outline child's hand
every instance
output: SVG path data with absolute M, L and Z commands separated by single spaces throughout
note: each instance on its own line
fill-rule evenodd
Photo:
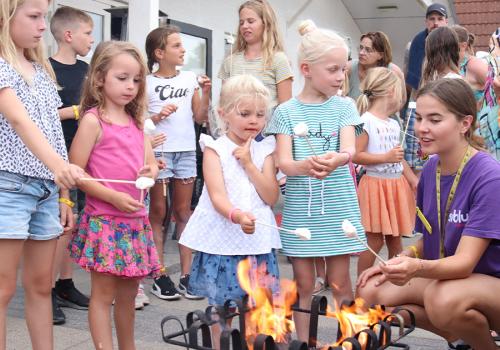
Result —
M 144 204 L 141 203 L 130 196 L 130 194 L 123 192 L 117 192 L 111 197 L 110 203 L 119 210 L 123 212 L 129 213 L 133 213 L 143 208 L 144 208 Z
M 84 172 L 81 168 L 76 165 L 64 162 L 62 167 L 54 172 L 54 180 L 57 185 L 62 189 L 70 189 L 76 186 L 77 181 L 84 176 Z
M 252 213 L 240 211 L 237 211 L 235 214 L 234 222 L 239 224 L 240 225 L 243 232 L 247 234 L 253 234 L 255 230 L 255 223 L 254 221 L 256 220 Z
M 152 148 L 156 148 L 158 146 L 162 145 L 166 140 L 166 136 L 164 133 L 160 133 L 150 137 L 150 141 L 152 146 Z
M 63 228 L 63 234 L 69 232 L 73 229 L 74 225 L 74 216 L 71 207 L 64 203 L 59 203 L 60 205 L 60 222 Z
M 155 124 L 157 124 L 169 116 L 173 113 L 178 109 L 177 105 L 173 104 L 165 104 L 159 113 L 151 117 L 151 118 Z
M 197 79 L 203 94 L 206 94 L 210 92 L 211 88 L 211 81 L 209 77 L 205 75 L 201 75 L 197 77 Z
M 162 170 L 167 168 L 167 165 L 165 161 L 161 159 L 158 159 L 156 160 L 157 164 L 159 170 Z
M 385 154 L 387 164 L 388 163 L 397 163 L 401 162 L 404 158 L 404 151 L 401 146 L 397 146 L 395 147 Z
M 340 165 L 340 161 L 337 152 L 329 152 L 321 156 L 311 158 L 312 164 L 313 166 L 310 172 L 311 176 L 320 179 L 324 179 Z
M 146 166 L 141 167 L 138 172 L 138 177 L 147 177 L 155 179 L 158 175 L 158 168 L 157 166 L 145 165 Z
M 243 146 L 239 147 L 236 148 L 233 152 L 234 157 L 236 158 L 245 170 L 247 166 L 252 163 L 252 160 L 250 152 L 250 146 L 253 138 L 251 137 L 250 136 Z

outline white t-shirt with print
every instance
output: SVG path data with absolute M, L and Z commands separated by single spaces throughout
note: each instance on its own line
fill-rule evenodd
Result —
M 400 144 L 400 126 L 393 118 L 381 119 L 369 112 L 365 112 L 361 117 L 363 123 L 363 129 L 367 132 L 369 139 L 366 151 L 367 153 L 376 154 L 384 154 Z M 384 174 L 395 174 L 402 173 L 403 169 L 402 163 L 383 163 L 363 166 L 368 171 Z
M 169 116 L 157 124 L 155 133 L 164 133 L 167 137 L 166 141 L 161 145 L 155 148 L 154 151 L 163 152 L 175 152 L 192 151 L 196 150 L 196 144 L 192 105 L 193 94 L 199 87 L 195 73 L 186 71 L 181 71 L 175 77 L 169 78 L 158 77 L 153 74 L 147 76 L 148 111 L 150 115 L 159 113 L 165 104 L 173 104 L 177 106 L 177 110 Z

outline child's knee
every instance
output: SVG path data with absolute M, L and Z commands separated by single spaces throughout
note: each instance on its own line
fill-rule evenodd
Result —
M 1 281 L 0 286 L 0 305 L 5 306 L 8 304 L 16 292 L 16 281 L 15 279 L 11 280 L 5 280 L 5 279 Z

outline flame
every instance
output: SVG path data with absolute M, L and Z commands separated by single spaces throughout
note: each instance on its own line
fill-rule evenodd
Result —
M 295 302 L 297 297 L 296 283 L 285 279 L 280 281 L 280 286 L 279 293 L 272 294 L 269 288 L 278 282 L 267 275 L 265 264 L 257 267 L 257 269 L 252 269 L 252 265 L 249 259 L 245 259 L 239 263 L 237 271 L 238 280 L 242 288 L 249 296 L 249 303 L 245 321 L 246 327 L 245 332 L 248 346 L 250 350 L 253 348 L 253 341 L 258 334 L 264 334 L 272 336 L 277 343 L 286 343 L 291 332 L 295 330 L 294 323 L 292 320 L 292 306 Z
M 337 319 L 339 324 L 340 332 L 342 336 L 334 345 L 335 346 L 339 345 L 345 339 L 351 337 L 365 329 L 366 329 L 382 320 L 389 315 L 379 304 L 373 307 L 367 307 L 365 302 L 362 298 L 358 298 L 350 305 L 343 305 L 339 308 L 337 305 L 334 311 L 327 305 L 326 317 L 333 317 Z M 359 341 L 363 346 L 366 341 L 366 338 L 360 337 Z

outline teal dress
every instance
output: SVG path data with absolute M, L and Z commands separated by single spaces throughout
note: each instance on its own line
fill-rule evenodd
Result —
M 478 133 L 484 138 L 486 148 L 492 156 L 499 160 L 500 160 L 500 127 L 498 117 L 499 119 L 499 107 L 496 100 L 496 96 L 493 87 L 493 81 L 495 77 L 494 67 L 490 62 L 488 65 L 488 74 L 484 90 L 473 90 L 476 101 L 478 104 L 477 118 L 479 125 Z M 466 56 L 460 65 L 460 74 L 465 78 L 468 63 L 470 58 Z
M 349 219 L 356 228 L 360 238 L 366 240 L 360 217 L 360 213 L 355 185 L 348 164 L 339 167 L 322 181 L 308 176 L 288 176 L 287 179 L 283 213 L 282 227 L 292 230 L 299 228 L 308 228 L 311 232 L 311 240 L 302 240 L 293 234 L 281 233 L 282 253 L 287 256 L 298 257 L 320 257 L 341 255 L 360 252 L 366 249 L 357 239 L 345 237 L 341 227 L 343 219 Z M 335 96 L 323 103 L 317 104 L 306 104 L 294 98 L 278 106 L 274 113 L 271 123 L 267 131 L 268 134 L 283 134 L 292 136 L 292 150 L 294 160 L 303 160 L 313 155 L 306 139 L 293 136 L 293 127 L 302 122 L 307 123 L 309 130 L 309 139 L 317 155 L 333 151 L 338 152 L 340 145 L 339 133 L 342 127 L 351 125 L 356 127 L 357 132 L 361 132 L 362 122 L 355 106 L 350 98 Z

